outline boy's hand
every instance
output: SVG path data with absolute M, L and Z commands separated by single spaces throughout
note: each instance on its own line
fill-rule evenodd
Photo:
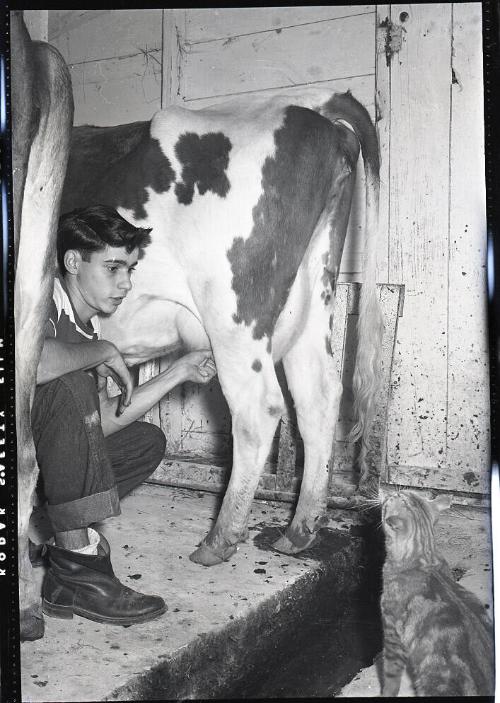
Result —
M 110 344 L 111 352 L 106 361 L 95 367 L 96 372 L 98 376 L 98 390 L 102 390 L 103 384 L 109 375 L 121 390 L 121 395 L 117 410 L 118 415 L 122 414 L 126 407 L 130 405 L 133 388 L 133 380 L 129 370 L 124 361 L 122 356 L 116 347 Z
M 175 362 L 182 371 L 183 381 L 189 381 L 201 384 L 206 384 L 215 376 L 217 372 L 214 359 L 212 353 L 208 350 L 202 350 L 189 353 L 179 359 Z

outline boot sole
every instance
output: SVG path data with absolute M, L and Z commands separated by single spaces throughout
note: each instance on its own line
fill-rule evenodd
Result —
M 125 618 L 117 618 L 109 617 L 94 613 L 81 608 L 70 605 L 66 606 L 51 603 L 43 598 L 42 606 L 42 610 L 44 614 L 50 617 L 61 619 L 71 619 L 76 615 L 97 622 L 107 624 L 123 626 L 128 626 L 145 622 L 158 618 L 166 612 L 168 608 L 166 605 L 160 609 L 152 612 L 141 615 Z

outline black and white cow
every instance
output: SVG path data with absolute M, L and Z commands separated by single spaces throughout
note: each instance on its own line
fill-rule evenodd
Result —
M 151 121 L 104 128 L 87 126 L 74 128 L 62 212 L 98 203 L 111 205 L 136 226 L 152 227 L 152 241 L 134 275 L 133 288 L 114 316 L 102 320 L 103 337 L 115 342 L 129 364 L 141 363 L 182 346 L 188 349 L 213 348 L 220 384 L 232 414 L 233 462 L 231 477 L 216 524 L 190 559 L 208 566 L 229 559 L 244 536 L 251 504 L 284 404 L 274 365 L 282 360 L 305 448 L 304 474 L 296 513 L 285 535 L 274 546 L 287 553 L 302 551 L 313 541 L 327 505 L 328 466 L 342 389 L 329 346 L 334 294 L 346 232 L 360 144 L 364 160 L 367 188 L 367 223 L 368 259 L 361 303 L 359 350 L 355 380 L 361 433 L 369 423 L 377 377 L 377 352 L 382 326 L 375 285 L 375 262 L 379 173 L 377 134 L 366 110 L 348 93 L 341 95 L 312 90 L 302 96 L 244 97 L 196 111 L 173 106 L 157 113 Z
M 16 419 L 18 478 L 19 587 L 20 591 L 20 633 L 22 639 L 35 639 L 42 636 L 44 627 L 39 596 L 32 581 L 28 547 L 28 528 L 38 471 L 31 429 L 30 413 L 35 389 L 37 365 L 43 344 L 44 327 L 52 297 L 55 268 L 55 249 L 59 207 L 68 155 L 73 112 L 73 102 L 70 76 L 66 64 L 56 49 L 45 43 L 32 41 L 24 24 L 22 12 L 12 12 L 10 19 L 11 70 L 12 145 L 15 271 L 14 296 L 15 329 Z

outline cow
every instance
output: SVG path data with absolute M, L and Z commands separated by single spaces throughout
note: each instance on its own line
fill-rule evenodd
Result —
M 30 414 L 35 388 L 37 366 L 43 343 L 44 325 L 52 296 L 55 270 L 55 246 L 60 202 L 68 156 L 73 113 L 73 101 L 70 76 L 66 64 L 56 49 L 44 42 L 32 42 L 23 20 L 22 12 L 12 12 L 10 18 L 13 199 L 14 231 L 15 396 L 18 476 L 18 514 L 20 617 L 20 637 L 24 640 L 32 640 L 43 636 L 44 626 L 39 597 L 32 578 L 28 546 L 28 529 L 38 472 L 32 435 Z
M 228 560 L 247 535 L 247 520 L 258 481 L 285 404 L 274 366 L 282 361 L 304 445 L 305 459 L 300 495 L 292 522 L 274 546 L 284 553 L 297 553 L 311 545 L 326 513 L 329 460 L 342 390 L 329 343 L 336 286 L 349 216 L 360 147 L 366 176 L 366 264 L 360 304 L 358 347 L 354 384 L 358 421 L 352 437 L 363 437 L 361 490 L 371 471 L 365 459 L 378 379 L 378 353 L 383 325 L 375 285 L 379 179 L 379 154 L 376 130 L 365 108 L 350 93 L 336 94 L 323 90 L 309 90 L 300 95 L 242 96 L 195 111 L 173 105 L 155 114 L 151 120 L 109 127 L 74 127 L 61 212 L 100 203 L 116 208 L 123 217 L 138 226 L 152 228 L 152 241 L 135 273 L 132 290 L 114 315 L 101 320 L 102 335 L 120 349 L 128 365 L 138 364 L 182 347 L 190 350 L 212 348 L 220 384 L 232 415 L 233 469 L 215 525 L 189 558 L 207 567 Z

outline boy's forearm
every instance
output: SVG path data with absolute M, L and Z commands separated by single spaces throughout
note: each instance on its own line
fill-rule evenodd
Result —
M 78 343 L 64 343 L 52 338 L 46 338 L 44 343 L 37 371 L 37 384 L 43 384 L 62 376 L 73 371 L 91 369 L 106 361 L 114 349 L 112 344 L 104 340 L 100 340 Z
M 180 367 L 174 364 L 170 368 L 134 389 L 130 405 L 124 409 L 121 415 L 117 416 L 117 411 L 119 396 L 109 398 L 101 393 L 101 423 L 104 436 L 108 436 L 137 420 L 153 407 L 157 403 L 171 390 L 185 379 L 182 374 Z

